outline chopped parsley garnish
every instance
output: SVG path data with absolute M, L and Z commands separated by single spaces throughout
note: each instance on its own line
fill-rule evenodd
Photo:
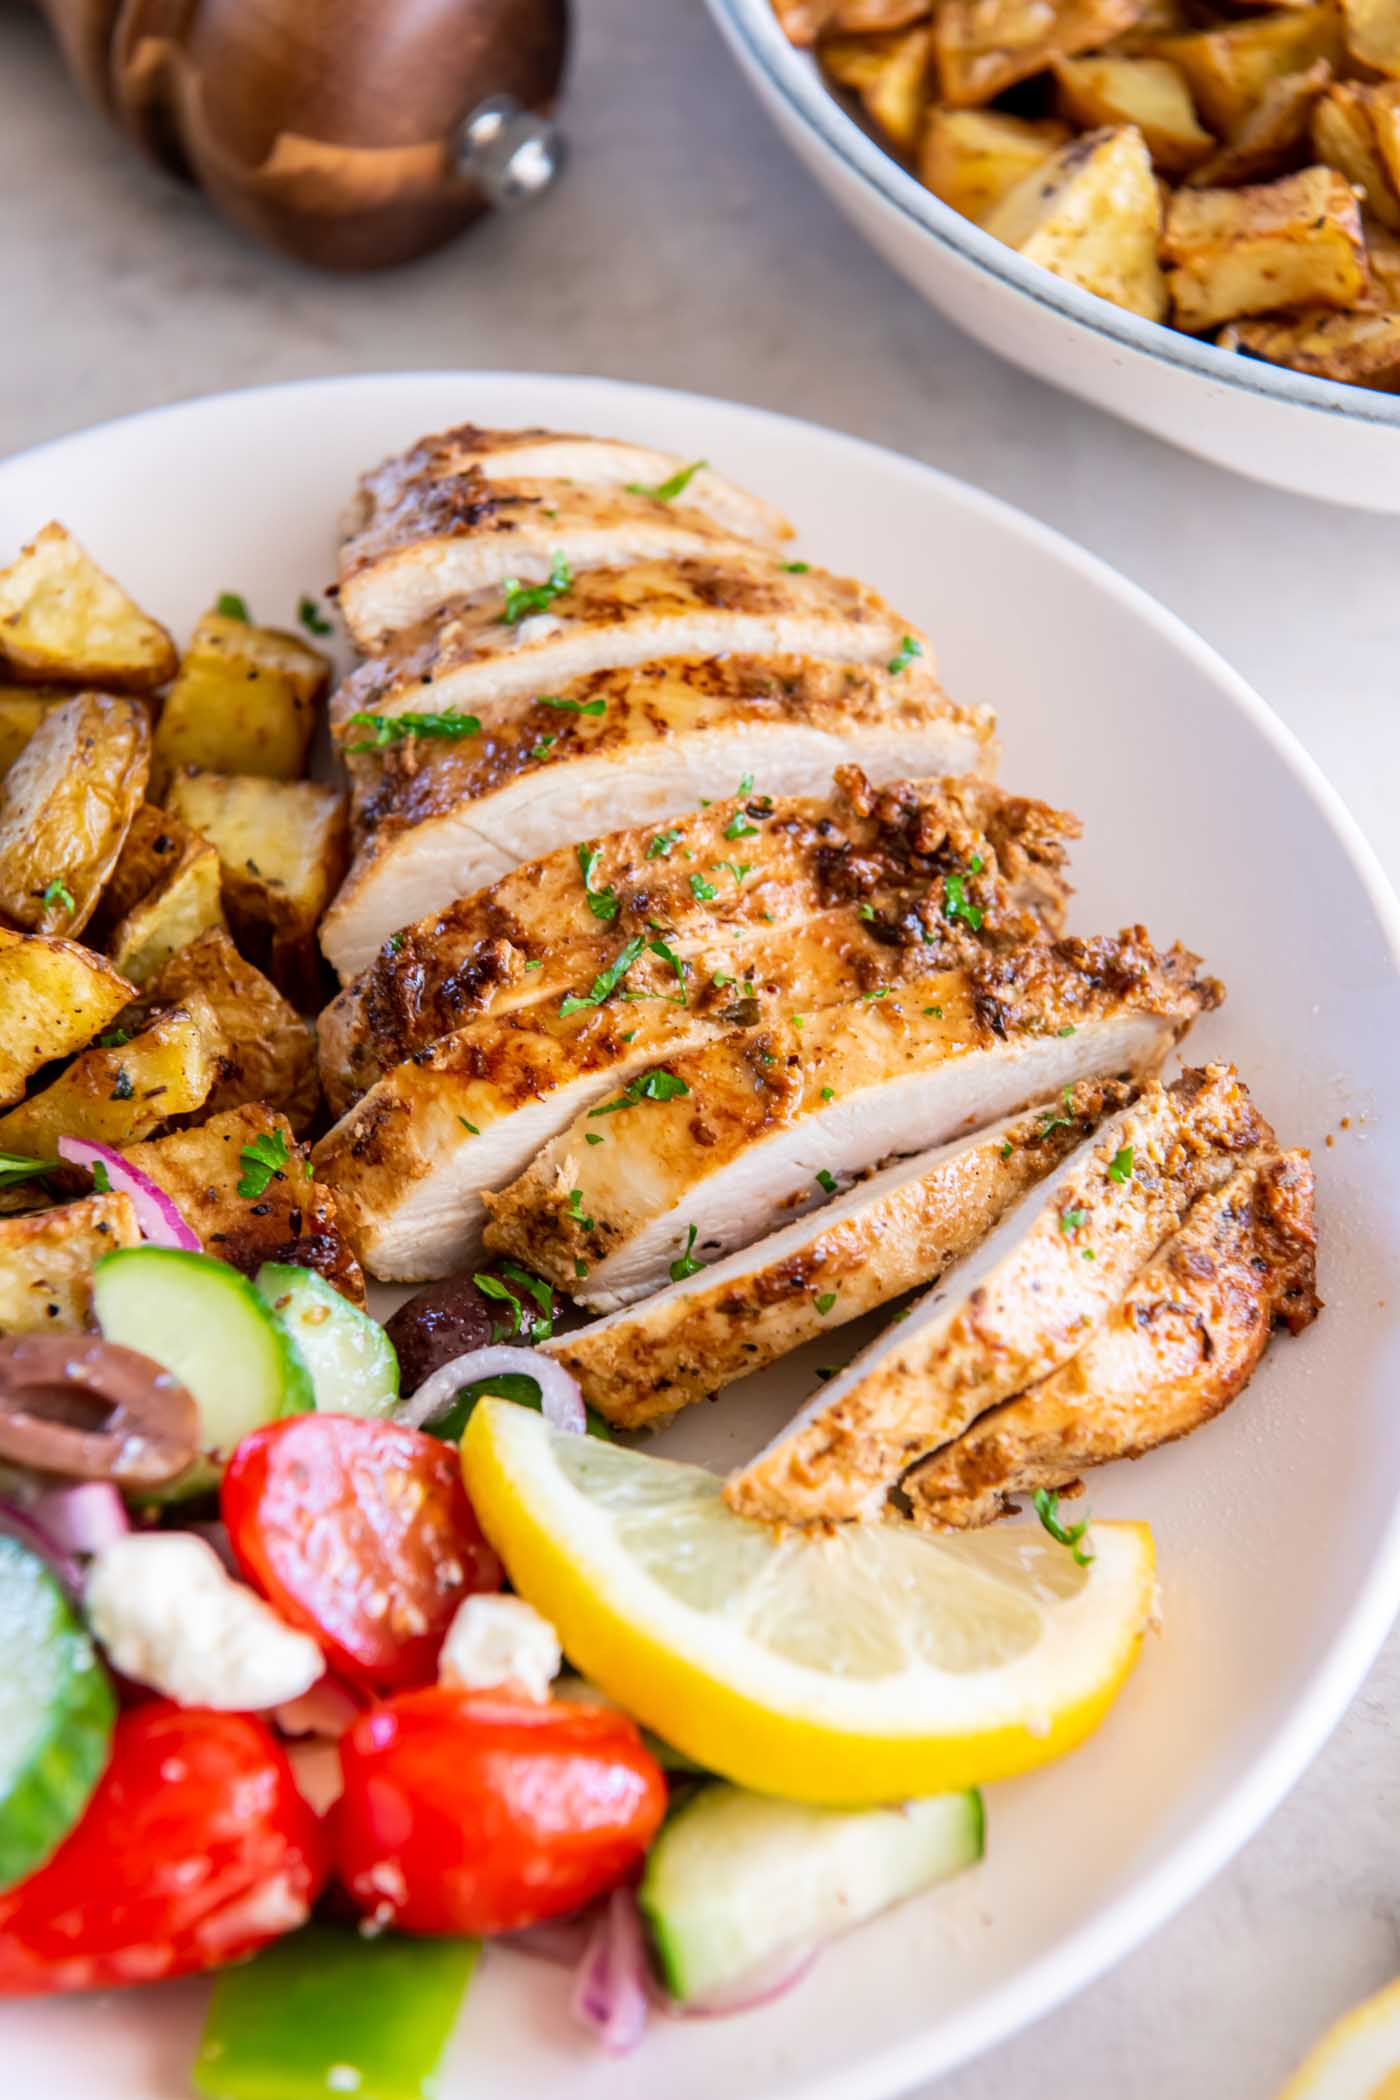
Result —
M 823 1086 L 821 1090 L 821 1099 L 828 1102 L 834 1098 L 834 1089 L 829 1086 Z
M 688 1228 L 687 1238 L 682 1254 L 669 1265 L 669 1273 L 672 1281 L 680 1282 L 697 1273 L 706 1265 L 695 1257 L 692 1252 L 697 1238 L 697 1227 L 692 1223 Z
M 1058 1127 L 1073 1127 L 1072 1100 L 1072 1087 L 1067 1083 L 1063 1090 L 1063 1097 L 1066 1113 L 1061 1114 L 1049 1109 L 1038 1111 L 1042 1126 L 1037 1135 L 1042 1140 L 1048 1137 Z
M 1088 1517 L 1074 1526 L 1065 1527 L 1058 1517 L 1059 1493 L 1041 1488 L 1036 1491 L 1033 1499 L 1036 1512 L 1043 1526 L 1055 1542 L 1070 1550 L 1076 1564 L 1082 1567 L 1089 1565 L 1094 1558 L 1093 1552 L 1082 1548 L 1080 1542 L 1084 1539 L 1088 1526 Z
M 348 727 L 364 728 L 372 732 L 366 739 L 345 746 L 351 752 L 381 749 L 409 738 L 456 740 L 477 736 L 482 728 L 478 716 L 453 712 L 431 713 L 408 712 L 392 715 L 357 711 L 348 718 Z
M 668 479 L 655 486 L 633 483 L 625 484 L 626 492 L 666 503 L 674 501 L 684 493 L 695 474 L 705 468 L 709 463 L 703 459 L 699 459 L 680 469 Z
M 600 717 L 606 712 L 607 702 L 604 697 L 585 702 L 556 695 L 537 695 L 536 704 L 557 711 L 592 717 Z
M 794 574 L 809 573 L 810 564 L 804 561 L 799 561 L 783 562 L 782 567 L 784 572 Z
M 958 874 L 950 874 L 945 877 L 944 888 L 944 915 L 951 921 L 962 919 L 974 933 L 981 928 L 984 918 L 982 909 L 967 898 L 965 878 Z
M 567 995 L 560 1005 L 559 1018 L 565 1018 L 578 1011 L 600 1006 L 617 988 L 647 945 L 645 935 L 636 935 L 628 942 L 610 965 L 596 976 L 587 995 Z
M 890 987 L 883 986 L 864 992 L 861 996 L 864 1002 L 869 1003 L 882 1000 L 890 995 Z
M 528 1339 L 534 1344 L 551 1337 L 553 1330 L 553 1296 L 549 1285 L 511 1260 L 502 1263 L 503 1273 L 531 1298 L 540 1311 L 533 1317 Z
M 542 959 L 530 959 L 525 962 L 524 967 L 525 971 L 538 971 L 544 967 Z
M 397 954 L 403 948 L 405 941 L 405 935 L 401 932 L 397 932 L 390 936 L 386 945 L 391 954 Z
M 623 1034 L 620 1039 L 625 1044 L 630 1044 L 635 1038 L 638 1031 L 635 1028 Z
M 668 856 L 680 837 L 679 830 L 671 829 L 660 832 L 650 840 L 645 857 L 649 860 Z
M 976 874 L 982 872 L 985 864 L 980 854 L 974 854 L 969 861 L 969 873 Z
M 1107 1170 L 1110 1180 L 1120 1184 L 1126 1184 L 1132 1177 L 1134 1170 L 1134 1149 L 1132 1145 L 1125 1145 L 1116 1153 Z
M 1065 1024 L 1056 1031 L 1059 1038 L 1067 1038 L 1073 1036 L 1077 1031 L 1074 1024 Z
M 99 1194 L 107 1194 L 113 1191 L 109 1172 L 104 1162 L 99 1159 L 94 1161 L 91 1166 L 91 1172 L 93 1191 Z
M 643 1100 L 664 1101 L 688 1095 L 691 1090 L 685 1080 L 663 1069 L 658 1069 L 638 1076 L 628 1083 L 618 1098 L 589 1111 L 589 1119 L 595 1119 L 637 1104 Z
M 528 756 L 532 759 L 544 759 L 558 740 L 557 733 L 550 733 L 540 737 L 530 749 Z
M 724 828 L 724 837 L 729 840 L 736 840 L 758 835 L 760 828 L 748 821 L 744 811 L 738 811 L 729 821 Z
M 586 1234 L 593 1232 L 595 1225 L 594 1219 L 584 1215 L 581 1208 L 582 1202 L 582 1189 L 574 1188 L 569 1192 L 568 1207 L 568 1214 Z
M 905 634 L 895 655 L 888 663 L 888 671 L 895 676 L 902 673 L 913 660 L 923 654 L 922 644 L 913 637 Z
M 599 920 L 610 921 L 618 914 L 619 902 L 611 887 L 595 891 L 592 879 L 601 855 L 600 848 L 587 842 L 579 844 L 576 850 L 589 909 Z
M 711 981 L 714 987 L 722 989 L 733 985 L 735 980 L 732 976 L 718 971 L 713 974 Z
M 863 920 L 870 921 L 875 920 L 876 914 L 874 908 L 867 900 L 860 904 L 858 916 Z
M 573 579 L 571 568 L 562 553 L 556 553 L 553 558 L 550 575 L 545 583 L 535 586 L 522 586 L 517 579 L 506 579 L 504 583 L 505 602 L 499 623 L 514 626 L 529 615 L 547 610 L 556 598 L 571 586 Z
M 752 872 L 752 864 L 724 861 L 714 865 L 730 872 L 736 881 L 736 885 L 741 886 L 748 873 Z
M 512 1291 L 498 1279 L 486 1273 L 476 1273 L 472 1279 L 475 1286 L 485 1297 L 510 1305 L 512 1318 L 509 1326 L 494 1326 L 492 1340 L 499 1343 L 507 1334 L 519 1334 L 523 1324 L 523 1308 L 520 1301 Z
M 754 785 L 753 774 L 746 773 L 741 779 L 736 792 L 739 797 L 745 797 L 751 793 Z
M 824 1168 L 817 1172 L 815 1178 L 817 1182 L 828 1195 L 833 1194 L 838 1186 L 835 1176 L 828 1170 Z
M 1013 1149 L 1012 1143 L 1008 1140 L 1002 1144 L 1000 1151 L 1000 1157 L 1003 1161 L 1011 1157 Z
M 274 1178 L 282 1175 L 290 1161 L 285 1138 L 280 1131 L 260 1134 L 249 1144 L 242 1147 L 239 1156 L 245 1170 L 237 1185 L 237 1193 L 248 1200 L 260 1197 Z
M 42 894 L 42 904 L 46 910 L 58 905 L 68 912 L 75 910 L 75 901 L 73 895 L 61 878 L 56 878 L 47 885 Z
M 690 888 L 696 900 L 705 902 L 712 901 L 717 893 L 714 885 L 698 874 L 692 874 L 689 879 Z
M 97 1047 L 107 1049 L 123 1047 L 132 1040 L 130 1032 L 121 1028 L 115 1028 L 101 1035 L 96 1039 Z
M 924 1008 L 923 1013 L 925 1017 L 943 1018 L 943 1010 L 941 1005 L 937 1004 L 933 1004 Z
M 457 1119 L 463 1128 L 471 1135 L 481 1135 L 478 1126 L 471 1122 L 464 1116 L 459 1114 Z
M 814 1297 L 814 1302 L 816 1309 L 820 1315 L 825 1316 L 833 1308 L 837 1301 L 837 1293 L 832 1291 L 819 1294 Z
M 298 621 L 312 634 L 318 636 L 330 635 L 333 631 L 332 622 L 325 617 L 321 611 L 317 600 L 309 594 L 303 594 L 299 599 L 297 611 Z
M 130 1100 L 134 1094 L 134 1083 L 125 1068 L 121 1068 L 118 1072 L 115 1083 L 109 1098 L 114 1101 Z
M 793 1028 L 798 1031 L 804 1030 L 806 1016 L 798 1014 L 791 1017 Z
M 1069 1236 L 1085 1222 L 1088 1214 L 1084 1208 L 1068 1208 L 1060 1214 L 1059 1224 L 1062 1234 Z
M 602 1144 L 605 1140 L 603 1135 L 598 1133 L 585 1133 L 585 1141 L 591 1145 L 597 1145 Z
M 658 934 L 647 943 L 649 952 L 663 962 L 668 964 L 674 973 L 680 988 L 678 995 L 670 995 L 674 1003 L 684 1006 L 688 1004 L 685 991 L 684 978 L 687 965 Z
M 41 1159 L 28 1156 L 0 1152 L 0 1187 L 9 1187 L 23 1181 L 55 1170 L 59 1165 L 58 1159 Z M 97 1175 L 100 1166 L 100 1162 L 93 1167 L 94 1188 L 98 1189 Z
M 241 595 L 233 592 L 221 592 L 217 598 L 215 609 L 219 616 L 249 624 L 251 617 L 246 601 Z
M 575 1258 L 574 1271 L 577 1280 L 586 1279 L 589 1273 L 588 1264 L 580 1258 Z

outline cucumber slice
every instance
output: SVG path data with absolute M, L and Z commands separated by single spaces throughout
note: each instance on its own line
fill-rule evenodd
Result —
M 14 1539 L 0 1535 L 0 1728 L 0 1891 L 9 1888 L 42 1866 L 79 1819 L 108 1760 L 115 1712 L 112 1688 L 90 1640 L 44 1562 Z
M 786 1802 L 718 1782 L 703 1788 L 668 1820 L 650 1854 L 638 1893 L 667 1986 L 675 2001 L 689 2003 L 732 1990 L 804 1945 L 821 1942 L 964 1869 L 982 1856 L 985 1824 L 977 1790 L 928 1798 L 890 1809 L 837 1810 Z
M 479 1941 L 457 1938 L 360 1937 L 355 1931 L 312 1924 L 265 1948 L 252 1962 L 225 1969 L 217 1978 L 191 2083 L 204 2100 L 319 2100 L 338 2093 L 361 2095 L 361 2100 L 428 2100 L 437 2092 L 436 2072 L 478 1957 Z
M 314 1409 L 313 1385 L 292 1341 L 244 1275 L 206 1254 L 144 1246 L 114 1251 L 98 1260 L 93 1273 L 93 1305 L 103 1336 L 141 1352 L 170 1371 L 191 1391 L 199 1410 L 204 1457 L 169 1484 L 142 1497 L 159 1501 L 183 1500 L 216 1487 L 222 1462 L 244 1435 L 272 1419 Z
M 399 1367 L 393 1344 L 382 1326 L 347 1301 L 321 1274 L 293 1264 L 264 1264 L 258 1272 L 255 1288 L 293 1344 L 310 1377 L 316 1410 L 379 1418 L 391 1412 L 399 1395 Z

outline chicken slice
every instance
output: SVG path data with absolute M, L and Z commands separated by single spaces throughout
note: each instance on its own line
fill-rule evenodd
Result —
M 485 1244 L 524 1261 L 596 1310 L 612 1310 L 659 1286 L 680 1256 L 709 1260 L 745 1245 L 821 1200 L 821 1173 L 841 1182 L 896 1154 L 929 1150 L 1086 1078 L 1150 1073 L 1195 1016 L 1219 997 L 1218 987 L 1195 978 L 1196 959 L 1176 949 L 1160 957 L 1136 928 L 1113 941 L 1037 943 L 899 984 L 891 980 L 814 1011 L 797 999 L 749 1029 L 667 1059 L 664 1074 L 575 1120 L 509 1188 L 485 1198 L 491 1217 Z
M 1074 1151 L 1052 1177 L 1016 1205 L 977 1251 L 862 1352 L 726 1487 L 726 1500 L 738 1513 L 767 1520 L 806 1523 L 873 1515 L 902 1474 L 998 1403 L 1055 1372 L 1076 1354 L 1198 1197 L 1225 1185 L 1244 1155 L 1272 1142 L 1272 1135 L 1232 1068 L 1215 1066 L 1185 1073 L 1168 1087 L 1150 1081 L 1139 1099 Z
M 855 754 L 873 781 L 967 772 L 996 763 L 988 717 L 953 706 L 928 675 L 892 676 L 886 669 L 786 659 L 681 661 L 599 674 L 570 688 L 570 712 L 535 699 L 501 703 L 477 735 L 459 742 L 411 738 L 379 759 L 358 759 L 369 775 L 357 792 L 359 845 L 351 870 L 321 925 L 323 949 L 343 977 L 365 967 L 391 932 L 579 838 L 624 827 L 657 826 L 708 799 L 732 795 L 742 774 L 760 781 L 768 795 L 819 794 L 843 760 Z M 741 845 L 725 844 L 719 858 L 742 866 L 749 858 Z
M 740 548 L 725 555 L 634 562 L 629 566 L 579 573 L 548 607 L 511 624 L 503 619 L 500 599 L 453 608 L 421 630 L 400 638 L 393 655 L 362 664 L 340 687 L 330 703 L 331 724 L 352 743 L 351 715 L 484 711 L 508 699 L 567 694 L 579 679 L 679 658 L 808 656 L 842 664 L 887 665 L 897 659 L 907 638 L 918 646 L 905 668 L 931 674 L 935 670 L 930 640 L 867 586 L 811 567 L 795 573 L 758 550 Z
M 652 1425 L 767 1366 L 805 1342 L 933 1280 L 982 1241 L 1007 1209 L 1130 1096 L 1130 1088 L 1117 1081 L 1090 1081 L 1073 1088 L 1067 1112 L 1058 1096 L 1050 1107 L 1005 1119 L 974 1136 L 897 1163 L 855 1184 L 845 1195 L 741 1251 L 589 1326 L 542 1345 L 578 1379 L 588 1402 L 612 1422 L 629 1430 Z
M 642 969 L 656 984 L 629 981 L 628 990 L 677 991 L 663 982 L 672 966 L 649 944 L 659 937 L 685 963 L 687 975 L 728 970 L 742 982 L 785 934 L 835 911 L 848 938 L 855 990 L 881 982 L 891 947 L 920 947 L 924 968 L 959 952 L 965 922 L 944 917 L 941 877 L 980 859 L 984 867 L 973 885 L 982 946 L 1010 945 L 1061 928 L 1067 897 L 1066 841 L 1079 835 L 1075 818 L 976 778 L 901 781 L 876 790 L 860 768 L 846 767 L 815 797 L 776 796 L 751 790 L 657 828 L 606 831 L 593 848 L 563 847 L 405 929 L 322 1014 L 318 1026 L 325 1093 L 336 1115 L 398 1063 L 490 1008 L 495 1013 L 587 988 L 629 938 L 644 933 L 649 945 Z
M 1081 1471 L 1120 1458 L 1132 1458 L 1187 1434 L 1223 1410 L 1245 1388 L 1279 1322 L 1298 1334 L 1317 1314 L 1312 1171 L 1305 1153 L 1252 1155 L 1220 1189 L 1197 1200 L 1179 1227 L 1076 1356 L 1038 1385 L 982 1415 L 961 1436 L 926 1459 L 900 1484 L 918 1521 L 958 1528 L 978 1527 L 1016 1510 L 1016 1497 L 1044 1489 L 1075 1492 Z
M 323 1139 L 316 1152 L 327 1182 L 335 1186 L 353 1240 L 376 1276 L 405 1282 L 453 1272 L 479 1251 L 483 1194 L 519 1177 L 539 1148 L 609 1095 L 643 1080 L 652 1067 L 725 1036 L 753 1033 L 777 1010 L 813 1011 L 850 999 L 853 983 L 897 985 L 962 956 L 974 971 L 995 955 L 996 906 L 975 937 L 959 923 L 926 928 L 932 937 L 883 946 L 878 925 L 849 900 L 807 921 L 718 930 L 687 968 L 668 941 L 645 926 L 626 941 L 615 938 L 606 972 L 576 980 L 573 990 L 498 1013 L 489 1010 L 395 1066 Z M 960 967 L 947 979 L 965 1002 L 971 995 Z M 994 899 L 986 873 L 972 879 L 978 895 Z
M 423 441 L 365 475 L 343 522 L 340 579 L 341 606 L 357 643 L 371 649 L 453 600 L 515 579 L 530 586 L 544 582 L 561 559 L 574 570 L 732 545 L 778 546 L 792 531 L 782 515 L 699 462 L 685 462 L 652 448 L 543 432 L 484 432 L 468 426 Z

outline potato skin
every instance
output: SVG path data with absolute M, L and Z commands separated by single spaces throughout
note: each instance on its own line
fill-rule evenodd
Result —
M 150 762 L 150 727 L 145 708 L 131 699 L 85 692 L 50 710 L 0 783 L 0 913 L 11 926 L 51 934 L 76 935 L 91 919 L 145 792 Z
M 1343 309 L 1356 306 L 1368 288 L 1368 273 L 1359 206 L 1349 184 L 1332 169 L 1313 167 L 1266 185 L 1178 191 L 1168 206 L 1162 247 L 1176 324 L 1189 332 L 1201 332 L 1242 316 L 1309 304 Z
M 0 1149 L 32 1157 L 53 1157 L 59 1136 L 75 1136 L 121 1147 L 146 1137 L 171 1118 L 199 1107 L 217 1079 L 224 1039 L 212 1007 L 196 994 L 182 1004 L 154 1013 L 125 1043 L 95 1044 L 80 1054 L 53 1082 L 0 1117 Z
M 285 1114 L 298 1133 L 311 1119 L 320 1097 L 314 1032 L 262 973 L 239 954 L 225 929 L 211 929 L 169 959 L 149 983 L 148 994 L 160 1003 L 202 995 L 214 1009 L 227 1041 L 219 1078 L 192 1120 L 201 1121 L 253 1101 Z
M 145 803 L 136 812 L 124 846 L 89 929 L 89 937 L 105 948 L 117 968 L 137 984 L 146 984 L 172 956 L 209 929 L 225 926 L 221 897 L 221 869 L 216 849 L 170 813 Z
M 103 958 L 75 942 L 0 928 L 0 1107 L 20 1099 L 28 1077 L 45 1064 L 78 1050 L 100 1033 L 135 996 L 134 987 Z

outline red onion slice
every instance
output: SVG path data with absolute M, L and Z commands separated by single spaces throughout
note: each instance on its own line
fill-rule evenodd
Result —
M 626 1887 L 614 1890 L 591 1935 L 576 1975 L 570 2006 L 571 2017 L 590 2030 L 608 2053 L 619 2056 L 633 2050 L 643 2039 L 649 2010 L 648 1963 L 641 1918 L 633 1889 Z
M 723 2017 L 764 2006 L 779 1998 L 801 1981 L 814 1964 L 819 1950 L 815 1945 L 805 1944 L 778 1953 L 746 1976 L 707 1996 L 681 2004 L 668 1998 L 664 2001 L 667 2010 L 679 2017 Z
M 156 1246 L 199 1252 L 203 1248 L 200 1240 L 166 1192 L 114 1148 L 103 1143 L 64 1136 L 57 1141 L 59 1158 L 90 1170 L 96 1163 L 104 1166 L 112 1189 L 127 1194 L 132 1200 L 143 1239 Z
M 582 1393 L 577 1381 L 559 1363 L 535 1349 L 499 1344 L 466 1352 L 438 1368 L 395 1412 L 395 1419 L 413 1428 L 422 1428 L 436 1416 L 446 1411 L 463 1388 L 486 1379 L 508 1374 L 529 1377 L 539 1386 L 543 1417 L 557 1430 L 584 1435 L 587 1420 Z
M 599 1916 L 597 1909 L 592 1907 L 586 1911 L 560 1918 L 548 1920 L 503 1936 L 498 1943 L 520 1953 L 559 1967 L 576 1969 L 588 1947 Z
M 84 1584 L 84 1572 L 75 1557 L 64 1552 L 30 1512 L 19 1504 L 7 1499 L 0 1502 L 0 1533 L 12 1538 L 44 1561 L 71 1600 L 80 1599 Z
M 94 1555 L 126 1534 L 131 1527 L 120 1493 L 112 1482 L 92 1481 L 46 1491 L 37 1498 L 33 1510 L 34 1519 L 64 1554 Z

